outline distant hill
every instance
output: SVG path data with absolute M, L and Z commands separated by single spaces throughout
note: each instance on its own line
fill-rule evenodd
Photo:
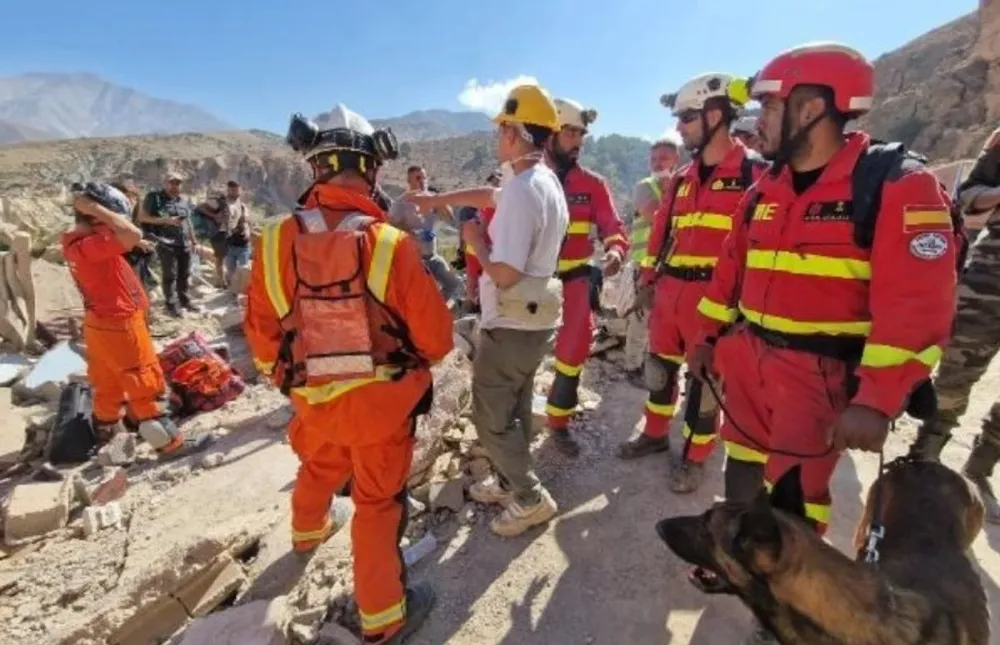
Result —
M 493 125 L 488 117 L 482 113 L 468 111 L 458 112 L 440 109 L 430 109 L 411 112 L 401 116 L 379 119 L 372 119 L 372 124 L 377 127 L 390 127 L 400 141 L 424 141 L 444 139 L 493 130 Z M 324 125 L 329 113 L 322 113 L 316 117 L 317 124 Z
M 155 98 L 134 89 L 117 85 L 93 74 L 31 73 L 0 78 L 0 143 L 44 139 L 189 132 L 202 132 L 232 129 L 230 125 L 197 107 L 170 100 Z

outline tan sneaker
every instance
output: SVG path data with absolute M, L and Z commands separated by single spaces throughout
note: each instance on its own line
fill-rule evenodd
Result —
M 549 493 L 543 489 L 540 502 L 530 507 L 524 507 L 512 499 L 505 509 L 490 525 L 494 533 L 504 537 L 516 537 L 535 525 L 546 523 L 556 515 L 558 508 L 555 502 Z
M 513 499 L 511 492 L 503 488 L 498 480 L 495 476 L 491 476 L 481 482 L 473 484 L 469 490 L 469 494 L 470 498 L 477 502 L 485 504 L 497 504 L 503 506 L 507 506 Z

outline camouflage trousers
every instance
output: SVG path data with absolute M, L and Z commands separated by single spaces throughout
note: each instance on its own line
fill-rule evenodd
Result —
M 624 351 L 625 355 L 625 369 L 630 370 L 638 370 L 644 366 L 648 348 L 648 312 L 642 311 L 630 314 L 626 319 L 627 325 Z
M 982 234 L 971 250 L 969 262 L 958 291 L 957 309 L 951 342 L 944 353 L 934 381 L 939 401 L 939 410 L 935 425 L 942 431 L 949 431 L 958 426 L 960 419 L 968 409 L 971 390 L 984 375 L 993 359 L 1000 350 L 1000 224 L 995 224 Z M 1000 447 L 1000 398 L 997 398 L 983 423 L 983 439 Z

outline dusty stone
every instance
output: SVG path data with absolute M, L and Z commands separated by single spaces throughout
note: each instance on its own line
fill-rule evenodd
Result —
M 446 430 L 443 436 L 444 441 L 450 444 L 458 444 L 464 439 L 464 429 L 459 425 L 453 425 Z
M 245 315 L 243 308 L 238 305 L 231 305 L 220 311 L 212 312 L 223 331 L 230 332 L 238 332 L 242 330 L 243 323 Z
M 97 463 L 79 470 L 73 480 L 77 499 L 87 506 L 102 505 L 121 498 L 128 488 L 129 482 L 124 470 L 118 467 L 103 467 Z
M 452 351 L 442 362 L 432 368 L 434 379 L 434 402 L 430 413 L 419 418 L 417 424 L 415 449 L 409 482 L 412 487 L 429 480 L 432 465 L 444 449 L 442 435 L 445 429 L 454 425 L 468 406 L 471 396 L 471 363 L 460 351 Z
M 488 478 L 492 473 L 492 469 L 491 462 L 485 458 L 475 458 L 468 463 L 469 473 L 475 482 L 480 482 Z
M 309 625 L 297 624 L 291 624 L 288 630 L 289 641 L 295 645 L 311 645 L 315 642 L 317 635 L 317 631 L 315 627 Z
M 430 506 L 433 511 L 437 511 L 441 509 L 450 509 L 456 512 L 460 512 L 465 503 L 463 482 L 459 479 L 442 482 L 432 482 L 430 486 Z
M 175 599 L 167 595 L 158 600 L 144 606 L 123 624 L 110 638 L 111 645 L 148 645 L 162 641 L 170 636 L 184 625 L 188 619 L 188 615 L 183 606 Z
M 247 293 L 250 281 L 251 269 L 251 265 L 237 267 L 230 277 L 228 289 L 230 293 L 238 295 Z
M 230 608 L 224 611 L 213 613 L 198 619 L 187 628 L 180 645 L 285 645 L 286 641 L 284 633 L 288 625 L 287 604 L 286 598 L 282 596 L 270 601 L 261 600 Z
M 468 526 L 474 524 L 476 521 L 476 505 L 473 503 L 467 503 L 461 510 L 458 515 L 458 523 L 463 526 Z
M 544 395 L 534 394 L 532 402 L 532 430 L 535 434 L 545 431 L 547 424 L 547 416 L 546 411 L 547 399 Z
M 411 495 L 407 497 L 408 512 L 408 516 L 412 518 L 420 515 L 426 511 L 426 505 Z
M 324 625 L 319 632 L 316 645 L 361 645 L 361 641 L 351 632 L 337 623 L 332 622 Z
M 31 363 L 27 358 L 19 354 L 4 354 L 0 356 L 0 387 L 7 387 L 20 378 L 29 370 Z
M 5 544 L 12 546 L 61 528 L 67 524 L 72 485 L 69 480 L 55 482 L 36 482 L 21 484 L 15 487 L 9 498 L 5 515 Z
M 219 466 L 225 461 L 225 456 L 221 453 L 210 453 L 201 458 L 200 464 L 201 468 L 206 469 L 211 469 Z
M 189 577 L 172 593 L 192 617 L 200 617 L 209 613 L 234 594 L 246 583 L 246 577 L 242 569 L 227 552 L 216 558 L 212 564 Z
M 96 458 L 98 463 L 105 466 L 112 466 L 127 465 L 133 463 L 136 458 L 136 450 L 137 442 L 135 436 L 128 432 L 120 432 L 112 437 L 110 441 L 99 449 Z
M 100 531 L 108 528 L 119 527 L 123 519 L 123 515 L 120 503 L 113 502 L 102 506 L 92 506 L 85 508 L 82 516 L 84 536 L 88 539 Z
M 33 367 L 16 386 L 19 395 L 28 400 L 58 401 L 62 386 L 66 384 L 70 374 L 87 369 L 83 358 L 71 347 L 67 341 L 63 341 L 45 353 Z
M 269 429 L 277 431 L 282 431 L 286 430 L 292 418 L 293 414 L 292 409 L 287 405 L 276 410 L 269 415 L 266 422 Z
M 61 245 L 52 245 L 45 249 L 42 255 L 43 260 L 56 264 L 65 264 L 65 258 L 62 250 Z

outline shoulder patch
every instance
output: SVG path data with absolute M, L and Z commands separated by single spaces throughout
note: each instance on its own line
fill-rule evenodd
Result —
M 714 180 L 710 187 L 710 191 L 720 192 L 744 192 L 746 188 L 743 184 L 741 177 L 726 177 Z
M 570 205 L 585 205 L 591 203 L 591 193 L 567 193 L 566 196 L 567 203 Z
M 954 226 L 950 212 L 941 204 L 934 204 L 930 205 L 908 205 L 904 207 L 903 218 L 903 228 L 905 233 L 916 233 L 932 231 L 951 232 Z
M 910 240 L 909 247 L 910 253 L 915 257 L 922 260 L 936 260 L 942 258 L 947 252 L 950 245 L 948 238 L 943 233 L 931 232 L 925 232 L 917 235 Z

